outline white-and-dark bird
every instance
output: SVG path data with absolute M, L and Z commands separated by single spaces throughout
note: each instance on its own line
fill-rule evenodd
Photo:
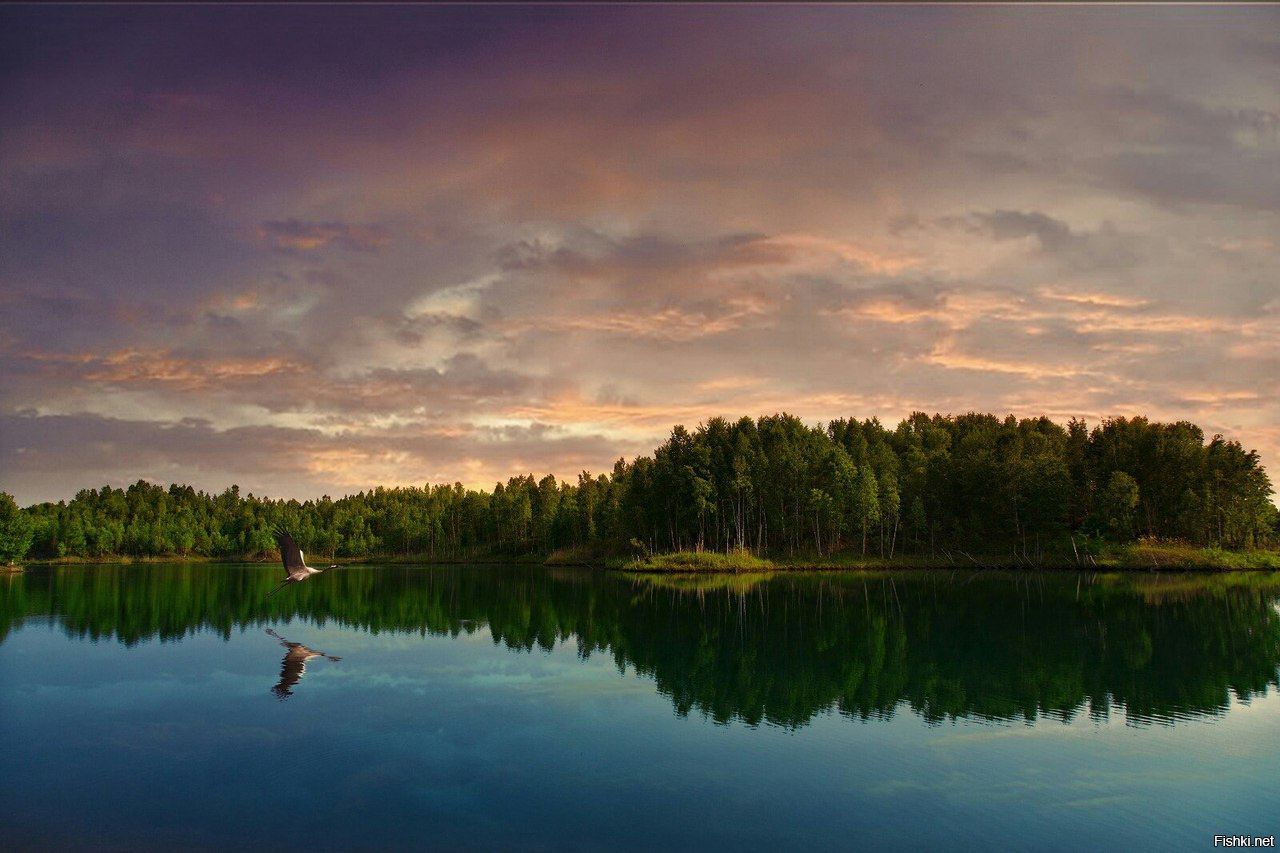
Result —
M 291 583 L 300 582 L 329 569 L 341 568 L 337 565 L 331 565 L 324 569 L 313 568 L 306 565 L 302 550 L 284 528 L 277 526 L 274 530 L 274 535 L 280 552 L 286 575 L 281 584 L 268 593 L 268 597 Z
M 287 651 L 283 659 L 280 680 L 270 691 L 282 701 L 293 695 L 291 689 L 305 674 L 307 660 L 318 657 L 323 657 L 332 662 L 339 662 L 341 658 L 311 649 L 303 644 L 289 641 L 270 629 L 265 632 L 280 641 Z

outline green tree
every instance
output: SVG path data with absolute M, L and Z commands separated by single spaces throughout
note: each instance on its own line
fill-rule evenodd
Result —
M 7 493 L 0 492 L 0 562 L 9 563 L 22 559 L 27 553 L 32 543 L 35 527 L 32 518 L 17 505 L 13 497 Z
M 1099 500 L 1099 509 L 1103 525 L 1115 537 L 1121 539 L 1132 538 L 1138 504 L 1140 497 L 1138 484 L 1130 475 L 1122 471 L 1114 471 L 1111 476 Z
M 860 519 L 862 535 L 862 555 L 866 555 L 867 532 L 870 526 L 878 522 L 881 515 L 877 480 L 869 465 L 863 464 L 858 473 L 857 488 L 855 494 L 855 515 Z
M 569 545 L 619 552 L 634 539 L 648 551 L 752 547 L 762 554 L 833 553 L 860 529 L 864 555 L 869 534 L 877 537 L 879 553 L 893 558 L 903 539 L 921 552 L 942 547 L 1006 548 L 1070 532 L 1103 532 L 1122 539 L 1141 532 L 1234 549 L 1268 547 L 1280 537 L 1269 479 L 1256 452 L 1216 435 L 1209 443 L 1194 424 L 1115 418 L 1090 429 L 1079 419 L 1064 428 L 1044 418 L 1022 419 L 975 413 L 947 416 L 916 412 L 889 431 L 876 418 L 833 420 L 823 429 L 785 413 L 733 421 L 715 417 L 691 432 L 678 424 L 651 456 L 617 460 L 610 475 L 581 473 L 574 484 L 522 474 L 497 485 L 492 492 L 468 490 L 460 484 L 384 489 L 316 501 L 276 500 L 241 494 L 237 486 L 213 495 L 177 483 L 166 488 L 140 480 L 127 488 L 81 489 L 70 502 L 39 504 L 22 510 L 30 524 L 26 548 L 31 557 L 179 554 L 249 559 L 274 550 L 271 528 L 283 523 L 308 553 L 376 557 L 391 554 L 462 557 L 499 553 L 545 553 Z

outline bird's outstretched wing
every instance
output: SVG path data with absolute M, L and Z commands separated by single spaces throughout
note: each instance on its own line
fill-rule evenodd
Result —
M 298 545 L 283 527 L 277 526 L 273 531 L 286 573 L 290 578 L 299 575 L 305 576 L 303 555 Z

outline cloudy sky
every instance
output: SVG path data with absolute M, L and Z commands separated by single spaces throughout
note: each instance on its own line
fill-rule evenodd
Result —
M 811 422 L 876 415 L 890 425 L 913 411 L 1191 420 L 1260 450 L 1271 468 L 1280 450 L 1280 7 L 1236 7 L 697 6 L 3 7 L 0 12 L 0 486 L 24 504 L 142 478 L 301 499 L 394 484 L 458 481 L 485 489 L 515 473 L 576 475 L 652 449 L 675 424 L 788 410 Z

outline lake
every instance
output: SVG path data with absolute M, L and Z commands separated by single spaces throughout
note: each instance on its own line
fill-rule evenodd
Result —
M 1215 835 L 1275 835 L 1280 828 L 1280 576 L 956 572 L 653 576 L 533 567 L 358 566 L 326 574 L 266 598 L 280 571 L 276 566 L 158 565 L 38 568 L 0 579 L 0 773 L 6 793 L 0 829 L 4 849 L 686 849 L 836 849 L 861 848 L 1212 849 Z

